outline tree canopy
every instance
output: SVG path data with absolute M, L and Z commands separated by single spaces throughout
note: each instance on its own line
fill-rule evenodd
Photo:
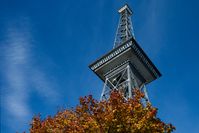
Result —
M 105 101 L 98 101 L 94 99 L 91 95 L 79 98 L 80 104 L 76 108 L 72 109 L 67 109 L 60 111 L 53 117 L 49 116 L 43 120 L 42 120 L 40 116 L 35 116 L 32 121 L 30 129 L 30 133 L 86 133 L 117 133 L 115 132 L 122 133 L 169 133 L 176 129 L 173 125 L 162 122 L 157 116 L 157 108 L 152 107 L 150 103 L 143 105 L 142 99 L 144 98 L 144 94 L 135 88 L 134 93 L 134 98 L 125 100 L 120 92 L 116 91 L 112 92 L 109 99 Z

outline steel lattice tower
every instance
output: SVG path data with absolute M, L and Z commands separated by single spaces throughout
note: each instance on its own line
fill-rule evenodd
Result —
M 112 50 L 93 63 L 89 66 L 104 83 L 100 100 L 106 100 L 110 97 L 110 92 L 115 89 L 120 91 L 126 99 L 133 97 L 133 89 L 137 88 L 144 92 L 146 100 L 149 100 L 146 89 L 145 85 L 160 77 L 161 75 L 159 71 L 148 57 L 141 48 L 135 40 L 131 18 L 132 11 L 127 4 L 119 10 L 120 18 L 116 34 L 113 51 Z
M 127 6 L 129 5 L 126 5 L 123 7 L 118 11 L 120 15 L 119 23 L 118 26 L 115 38 L 114 47 L 115 48 L 119 45 L 133 37 L 135 40 L 134 34 L 131 18 L 131 16 L 133 13 L 129 7 Z

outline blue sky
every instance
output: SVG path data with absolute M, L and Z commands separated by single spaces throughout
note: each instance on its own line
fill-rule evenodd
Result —
M 0 71 L 1 121 L 1 132 L 6 133 L 18 131 L 28 131 L 30 121 L 33 115 L 41 114 L 44 117 L 55 114 L 57 110 L 63 107 L 75 107 L 78 103 L 78 97 L 91 94 L 99 100 L 103 83 L 88 67 L 89 64 L 104 54 L 112 49 L 119 17 L 117 10 L 127 2 L 132 8 L 134 13 L 132 18 L 133 22 L 136 40 L 161 72 L 163 76 L 159 79 L 147 86 L 149 97 L 153 105 L 159 109 L 158 115 L 163 121 L 173 123 L 177 128 L 176 133 L 198 133 L 199 129 L 199 99 L 198 95 L 199 55 L 198 51 L 199 47 L 199 13 L 197 0 L 131 0 L 68 0 L 17 0 L 0 0 Z

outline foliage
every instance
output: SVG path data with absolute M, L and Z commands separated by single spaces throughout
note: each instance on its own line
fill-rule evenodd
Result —
M 59 111 L 54 117 L 50 117 L 50 116 L 43 120 L 41 120 L 40 116 L 35 116 L 32 121 L 30 131 L 32 133 L 64 133 L 62 132 L 71 133 L 94 133 L 92 132 L 99 133 L 116 133 L 114 132 L 124 133 L 169 133 L 176 129 L 170 124 L 166 124 L 156 117 L 157 109 L 151 106 L 150 102 L 144 107 L 141 101 L 144 97 L 143 93 L 138 90 L 134 90 L 134 98 L 126 100 L 123 98 L 122 94 L 117 91 L 113 91 L 110 96 L 109 100 L 105 101 L 101 101 L 99 102 L 93 99 L 91 95 L 80 99 L 80 104 L 75 109 Z

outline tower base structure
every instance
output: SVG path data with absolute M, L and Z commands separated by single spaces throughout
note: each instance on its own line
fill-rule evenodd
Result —
M 138 89 L 144 93 L 145 95 L 145 100 L 148 101 L 149 101 L 148 95 L 146 89 L 146 87 L 144 83 L 140 85 L 137 83 L 135 74 L 136 72 L 135 68 L 133 66 L 130 61 L 127 61 L 120 66 L 114 70 L 110 72 L 105 75 L 105 80 L 101 95 L 100 100 L 108 100 L 110 95 L 111 91 L 116 90 L 120 92 L 126 100 L 129 98 L 133 98 L 133 89 Z

